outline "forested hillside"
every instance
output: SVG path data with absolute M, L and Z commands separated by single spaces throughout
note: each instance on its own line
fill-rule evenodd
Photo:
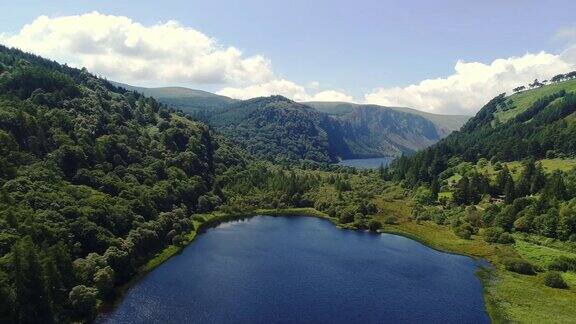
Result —
M 391 156 L 397 156 L 403 153 L 410 153 L 429 146 L 455 130 L 459 129 L 469 117 L 465 116 L 436 115 L 407 108 L 394 108 L 369 105 L 323 102 L 297 103 L 280 96 L 273 96 L 269 98 L 258 98 L 241 101 L 203 91 L 179 87 L 151 88 L 136 87 L 122 84 L 116 84 L 122 87 L 142 93 L 181 110 L 194 118 L 205 122 L 228 135 L 257 157 L 279 162 L 292 162 L 309 159 L 319 162 L 334 162 L 341 158 L 357 158 Z
M 331 120 L 328 116 L 320 114 L 307 106 L 299 104 L 280 96 L 273 96 L 246 100 L 233 105 L 224 112 L 212 115 L 208 123 L 241 145 L 258 158 L 281 162 L 289 161 L 294 162 L 302 159 L 323 162 L 335 162 L 338 156 L 350 155 L 348 148 L 341 138 L 339 126 Z
M 403 157 L 393 163 L 385 176 L 402 181 L 413 188 L 423 184 L 429 186 L 433 199 L 439 198 L 445 203 L 453 202 L 458 205 L 484 205 L 491 201 L 502 201 L 502 204 L 489 204 L 484 211 L 484 216 L 478 220 L 462 219 L 457 228 L 464 235 L 477 233 L 479 227 L 495 227 L 504 231 L 532 233 L 563 240 L 576 241 L 576 173 L 573 162 L 576 155 L 576 125 L 574 117 L 576 110 L 576 82 L 564 81 L 508 96 L 502 94 L 488 102 L 460 131 L 452 134 L 435 145 L 411 157 Z
M 334 162 L 341 158 L 351 158 L 389 156 L 397 156 L 403 153 L 410 153 L 433 144 L 448 133 L 425 118 L 399 111 L 365 107 L 355 109 L 353 112 L 340 117 L 334 117 L 316 110 L 306 105 L 294 102 L 281 96 L 264 97 L 239 102 L 230 106 L 226 111 L 214 114 L 208 119 L 208 123 L 242 145 L 246 149 L 258 157 L 278 162 L 306 159 L 321 162 Z
M 223 199 L 221 191 L 215 185 L 215 178 L 230 166 L 242 166 L 245 162 L 243 154 L 215 137 L 207 126 L 190 120 L 152 99 L 121 89 L 82 70 L 74 69 L 15 50 L 0 46 L 0 323 L 62 322 L 93 317 L 97 301 L 114 294 L 113 288 L 129 279 L 140 265 L 154 253 L 168 244 L 180 244 L 193 226 L 191 215 L 195 212 L 210 210 Z
M 554 77 L 549 85 L 535 81 L 528 87 L 518 87 L 510 97 L 502 94 L 491 100 L 457 132 L 453 133 L 438 143 L 412 156 L 398 158 L 386 169 L 381 170 L 381 178 L 392 180 L 411 190 L 412 202 L 411 219 L 429 229 L 447 226 L 460 241 L 450 239 L 455 245 L 468 245 L 464 252 L 487 257 L 495 266 L 496 270 L 490 282 L 485 282 L 485 297 L 493 306 L 488 307 L 493 319 L 504 322 L 570 322 L 574 317 L 574 292 L 576 265 L 576 126 L 574 116 L 576 109 L 576 83 L 572 79 L 576 72 Z
M 333 102 L 314 101 L 310 102 L 305 102 L 305 104 L 310 106 L 321 112 L 323 112 L 333 116 L 345 116 L 352 113 L 358 109 L 379 109 L 385 111 L 391 110 L 396 111 L 403 112 L 423 117 L 433 122 L 439 129 L 447 134 L 455 130 L 459 130 L 471 116 L 461 115 L 444 115 L 429 113 L 420 110 L 403 107 L 388 107 L 370 104 L 358 104 L 343 102 Z

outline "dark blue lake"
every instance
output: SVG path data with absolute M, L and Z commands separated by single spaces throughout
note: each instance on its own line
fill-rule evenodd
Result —
M 348 166 L 352 167 L 368 169 L 377 169 L 382 165 L 386 166 L 395 158 L 389 157 L 381 157 L 379 158 L 354 159 L 349 159 L 341 160 L 338 165 Z
M 310 217 L 281 217 L 259 216 L 246 220 L 223 224 L 202 234 L 179 255 L 174 257 L 147 275 L 130 289 L 122 302 L 104 321 L 111 323 L 376 323 L 415 322 L 438 323 L 488 323 L 489 319 L 484 306 L 481 283 L 475 275 L 479 263 L 471 258 L 439 252 L 410 239 L 394 235 L 340 230 L 328 221 Z

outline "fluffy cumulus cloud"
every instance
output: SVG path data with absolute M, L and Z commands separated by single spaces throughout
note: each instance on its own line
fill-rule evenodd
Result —
M 559 73 L 564 73 L 576 68 L 576 52 L 570 48 L 558 55 L 543 52 L 504 59 L 497 59 L 488 64 L 476 62 L 469 62 L 457 61 L 454 73 L 444 78 L 430 79 L 404 87 L 378 88 L 364 96 L 364 102 L 391 106 L 403 106 L 412 107 L 435 113 L 460 114 L 473 114 L 491 98 L 503 92 L 509 92 L 518 85 L 526 85 L 536 78 L 542 79 L 549 78 Z
M 78 67 L 86 67 L 92 72 L 114 80 L 137 84 L 184 84 L 192 86 L 212 85 L 220 88 L 219 94 L 241 99 L 272 95 L 282 95 L 298 101 L 355 101 L 353 97 L 341 91 L 325 88 L 315 81 L 302 85 L 275 75 L 270 60 L 262 55 L 245 56 L 237 47 L 223 45 L 208 35 L 174 21 L 145 25 L 123 16 L 106 15 L 93 12 L 80 15 L 56 17 L 40 16 L 13 35 L 0 35 L 0 43 L 19 48 Z M 425 80 L 418 83 L 402 87 L 378 88 L 365 94 L 359 102 L 373 103 L 390 106 L 405 106 L 438 113 L 463 114 L 473 114 L 489 99 L 502 92 L 508 92 L 517 85 L 527 84 L 536 78 L 542 79 L 549 78 L 556 74 L 576 69 L 576 46 L 569 47 L 560 54 L 541 53 L 529 53 L 522 56 L 500 59 L 487 63 L 457 61 L 453 74 L 446 77 Z M 558 32 L 554 39 L 570 44 L 576 43 L 576 28 L 565 28 Z
M 352 97 L 342 92 L 334 90 L 326 90 L 318 92 L 314 94 L 310 94 L 310 90 L 320 86 L 315 84 L 306 88 L 291 81 L 283 79 L 276 79 L 268 82 L 246 86 L 247 87 L 227 87 L 219 91 L 218 94 L 239 99 L 247 99 L 255 97 L 274 95 L 281 95 L 292 99 L 298 101 L 353 101 Z
M 352 99 L 344 93 L 332 90 L 321 91 L 317 82 L 312 82 L 306 87 L 275 76 L 270 60 L 260 55 L 246 56 L 234 46 L 225 46 L 203 33 L 174 21 L 145 26 L 127 17 L 102 14 L 95 12 L 79 15 L 56 17 L 40 16 L 13 35 L 0 35 L 0 43 L 11 46 L 78 67 L 85 67 L 95 73 L 117 81 L 139 84 L 186 84 L 196 86 L 209 84 L 224 87 L 219 93 L 240 99 L 279 94 L 298 100 L 310 100 L 316 97 L 326 99 Z
M 138 80 L 202 84 L 245 83 L 263 82 L 271 79 L 273 75 L 270 61 L 262 56 L 258 55 L 246 57 L 236 47 L 224 47 L 214 39 L 198 31 L 174 21 L 145 26 L 126 17 L 100 14 L 96 12 L 81 15 L 50 18 L 42 15 L 23 27 L 17 34 L 0 37 L 2 43 L 79 67 L 87 67 L 90 71 L 112 78 L 127 81 L 140 81 Z

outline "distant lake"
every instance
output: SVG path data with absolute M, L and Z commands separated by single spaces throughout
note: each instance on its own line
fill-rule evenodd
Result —
M 337 164 L 340 165 L 348 166 L 352 167 L 368 169 L 375 169 L 379 168 L 382 163 L 385 167 L 395 158 L 391 157 L 381 157 L 379 158 L 356 159 L 348 159 L 342 160 Z
M 223 224 L 201 235 L 181 253 L 155 269 L 132 287 L 118 307 L 100 321 L 111 323 L 381 323 L 414 322 L 437 323 L 489 323 L 489 318 L 484 307 L 481 283 L 474 273 L 478 268 L 478 261 L 468 257 L 443 253 L 401 236 L 341 230 L 326 220 L 308 217 L 281 217 L 260 216 L 245 220 Z

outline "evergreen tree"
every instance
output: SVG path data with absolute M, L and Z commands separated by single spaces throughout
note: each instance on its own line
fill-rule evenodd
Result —
M 535 169 L 531 179 L 530 193 L 535 194 L 539 192 L 543 189 L 546 183 L 546 177 L 545 175 L 541 164 L 538 164 Z
M 547 179 L 546 185 L 544 191 L 547 198 L 549 199 L 566 200 L 566 188 L 563 179 L 562 173 L 556 170 L 551 177 Z
M 53 317 L 50 305 L 49 295 L 46 290 L 46 284 L 44 280 L 43 273 L 39 258 L 34 245 L 30 237 L 25 237 L 14 245 L 12 253 L 15 279 L 15 288 L 17 315 L 18 322 L 23 323 L 53 323 Z
M 463 176 L 458 183 L 453 196 L 454 202 L 459 205 L 466 204 L 469 202 L 470 195 L 469 192 L 469 180 L 467 176 Z
M 510 176 L 508 179 L 508 180 L 505 185 L 504 196 L 505 194 L 505 201 L 507 204 L 511 204 L 514 200 L 516 197 L 515 187 L 514 182 Z
M 433 201 L 437 201 L 439 192 L 440 191 L 440 187 L 438 179 L 438 177 L 434 177 L 431 183 L 430 187 L 431 193 L 431 197 Z
M 506 166 L 504 166 L 502 170 L 498 173 L 496 180 L 496 190 L 497 194 L 501 195 L 505 195 L 506 193 L 506 187 L 508 184 L 512 179 L 510 174 Z

